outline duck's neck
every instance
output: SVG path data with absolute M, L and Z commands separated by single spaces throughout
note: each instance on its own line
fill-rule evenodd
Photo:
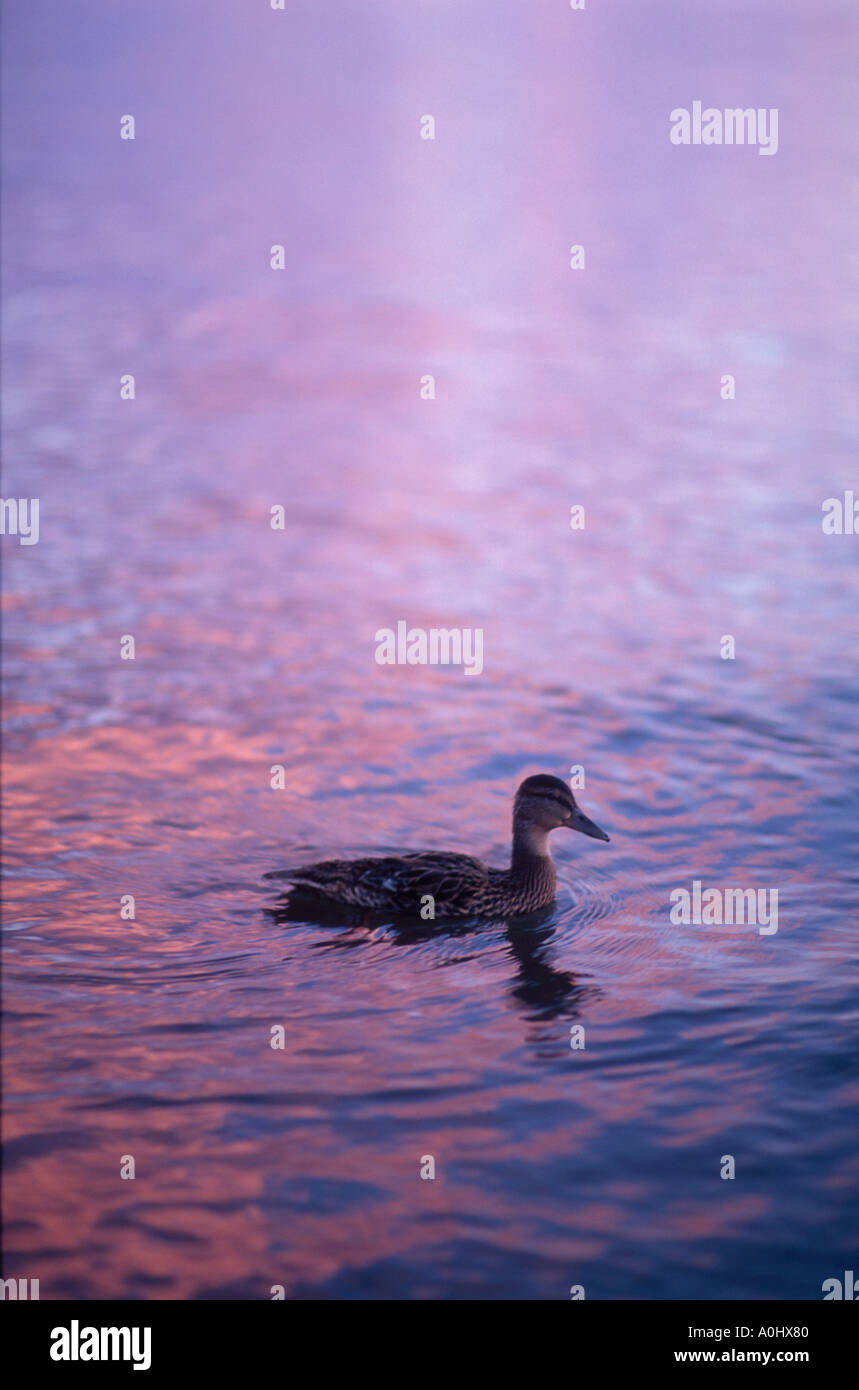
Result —
M 548 871 L 554 874 L 554 866 L 549 849 L 548 831 L 532 825 L 517 825 L 514 819 L 511 868 L 515 872 L 527 871 L 532 874 L 536 868 L 544 873 Z

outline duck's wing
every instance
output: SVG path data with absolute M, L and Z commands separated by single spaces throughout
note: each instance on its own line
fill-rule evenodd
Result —
M 450 853 L 428 851 L 409 855 L 351 860 L 326 861 L 297 869 L 290 877 L 297 888 L 345 903 L 419 913 L 424 896 L 432 894 L 437 914 L 467 915 L 471 911 L 474 900 L 488 888 L 488 871 L 481 862 L 469 856 Z
M 404 911 L 419 911 L 422 905 L 421 899 L 428 895 L 433 896 L 436 915 L 467 915 L 476 910 L 477 901 L 486 893 L 488 885 L 488 871 L 485 865 L 473 857 L 454 853 L 429 851 L 402 857 L 400 872 L 396 873 L 398 906 Z

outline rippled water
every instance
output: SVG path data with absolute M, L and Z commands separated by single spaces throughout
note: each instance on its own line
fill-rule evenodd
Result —
M 6 535 L 5 1275 L 39 1278 L 42 1298 L 266 1298 L 275 1283 L 293 1297 L 566 1298 L 575 1283 L 591 1298 L 810 1298 L 857 1261 L 856 536 L 822 534 L 821 501 L 856 485 L 850 339 L 850 52 L 856 28 L 843 4 L 592 5 L 576 14 L 553 0 L 262 5 L 93 3 L 5 9 L 5 496 L 39 496 L 42 535 L 28 548 Z M 402 925 L 331 911 L 309 921 L 282 905 L 263 873 L 316 858 L 402 848 L 455 848 L 505 862 L 513 788 L 530 771 L 566 776 L 584 766 L 583 806 L 613 837 L 610 845 L 557 834 L 558 904 L 520 922 Z M 780 151 L 670 146 L 668 111 L 695 101 L 780 108 Z M 399 621 L 485 630 L 485 672 L 376 666 L 374 632 Z M 779 890 L 778 933 L 671 924 L 668 894 L 693 882 Z M 586 245 L 587 270 L 569 270 L 570 244 Z M 119 400 L 119 375 L 136 375 L 135 402 Z M 123 113 L 137 120 L 134 143 L 117 138 Z M 436 115 L 436 141 L 418 138 L 423 114 Z M 285 271 L 268 268 L 272 243 L 286 247 Z M 736 400 L 719 398 L 725 372 L 737 375 Z M 118 659 L 122 635 L 136 637 L 135 661 Z M 419 1179 L 422 1156 L 436 1158 L 436 1181 Z M 586 506 L 586 529 L 569 529 L 574 503 Z

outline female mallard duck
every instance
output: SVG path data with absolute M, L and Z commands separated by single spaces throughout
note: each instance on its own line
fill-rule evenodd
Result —
M 433 900 L 435 917 L 510 916 L 533 912 L 551 903 L 555 895 L 556 875 L 548 844 L 549 831 L 564 826 L 605 842 L 610 837 L 582 812 L 567 785 L 556 777 L 541 774 L 527 778 L 517 789 L 513 810 L 513 843 L 510 869 L 489 868 L 475 858 L 455 853 L 429 851 L 388 857 L 326 861 L 269 877 L 289 877 L 296 892 L 369 909 L 419 913 L 429 894 Z

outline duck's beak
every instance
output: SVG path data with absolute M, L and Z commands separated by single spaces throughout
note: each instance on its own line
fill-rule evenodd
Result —
M 566 823 L 569 828 L 580 832 L 592 838 L 608 842 L 610 838 L 607 833 L 585 815 L 577 806 L 570 821 Z

